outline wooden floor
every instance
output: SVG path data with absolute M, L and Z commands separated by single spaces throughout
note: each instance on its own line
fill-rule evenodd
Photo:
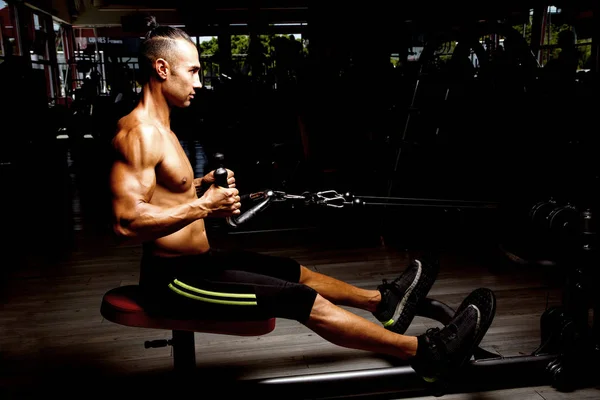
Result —
M 399 362 L 377 354 L 338 347 L 327 342 L 296 321 L 278 320 L 274 332 L 258 337 L 243 337 L 196 333 L 197 373 L 182 382 L 172 375 L 172 347 L 145 349 L 144 341 L 170 338 L 170 332 L 120 326 L 104 319 L 99 312 L 102 297 L 108 289 L 138 282 L 141 250 L 138 246 L 117 246 L 105 235 L 86 227 L 76 198 L 69 198 L 71 222 L 66 230 L 40 222 L 35 231 L 25 228 L 9 238 L 2 273 L 0 324 L 0 399 L 17 399 L 56 396 L 63 398 L 123 398 L 129 396 L 181 396 L 199 398 L 236 398 L 235 383 L 279 377 L 395 367 Z M 519 265 L 509 262 L 494 242 L 470 235 L 443 250 L 441 272 L 429 296 L 456 308 L 472 289 L 484 286 L 495 291 L 497 298 L 497 312 L 494 322 L 481 344 L 484 349 L 506 357 L 530 354 L 540 343 L 540 317 L 545 309 L 561 302 L 561 282 L 552 268 Z M 241 247 L 270 254 L 293 257 L 305 266 L 364 288 L 375 288 L 383 279 L 394 279 L 422 248 L 401 240 L 388 240 L 352 232 L 352 226 L 332 228 L 276 232 L 234 233 L 216 229 L 213 246 L 225 248 Z M 445 394 L 446 399 L 600 399 L 600 387 L 583 387 L 569 393 L 562 393 L 548 385 L 471 393 Z M 406 333 L 414 336 L 440 324 L 418 316 Z M 379 394 L 377 398 L 415 397 L 432 400 L 434 393 Z M 373 320 L 370 312 L 351 310 L 364 317 Z M 40 241 L 41 231 L 47 242 Z
M 395 365 L 393 360 L 379 355 L 338 347 L 325 341 L 295 321 L 278 320 L 273 333 L 258 337 L 239 337 L 196 333 L 198 377 L 186 383 L 190 388 L 174 386 L 171 379 L 172 360 L 170 347 L 145 349 L 143 341 L 170 338 L 170 332 L 120 326 L 103 319 L 99 312 L 100 302 L 105 291 L 118 286 L 137 283 L 140 248 L 114 245 L 100 238 L 87 238 L 79 231 L 71 251 L 52 258 L 32 252 L 18 270 L 13 270 L 6 278 L 3 286 L 0 337 L 2 398 L 29 398 L 44 394 L 59 394 L 63 397 L 76 397 L 82 389 L 93 397 L 118 392 L 149 394 L 190 389 L 201 397 L 212 398 L 218 395 L 204 395 L 212 383 L 225 379 L 248 380 L 329 372 L 384 368 Z M 539 317 L 545 308 L 560 303 L 560 289 L 544 270 L 537 268 L 517 268 L 493 251 L 469 251 L 459 249 L 443 253 L 441 274 L 429 295 L 455 308 L 473 288 L 488 287 L 496 292 L 498 303 L 497 315 L 481 346 L 502 356 L 529 355 L 539 344 Z M 394 279 L 414 255 L 411 250 L 390 245 L 374 244 L 359 246 L 354 243 L 325 240 L 320 234 L 308 240 L 297 233 L 286 233 L 293 243 L 278 245 L 261 232 L 232 238 L 233 247 L 245 242 L 247 248 L 266 253 L 293 257 L 308 267 L 365 288 L 375 288 L 383 278 Z M 548 385 L 472 394 L 446 394 L 447 399 L 525 399 L 600 398 L 599 388 L 583 388 L 571 393 L 560 393 Z M 439 323 L 418 316 L 406 334 L 418 334 Z M 366 318 L 373 319 L 368 312 L 353 310 Z M 227 388 L 219 386 L 220 397 L 226 396 Z

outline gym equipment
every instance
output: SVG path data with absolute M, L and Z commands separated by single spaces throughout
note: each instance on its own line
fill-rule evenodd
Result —
M 495 210 L 500 204 L 496 202 L 485 201 L 441 199 L 400 197 L 356 196 L 349 192 L 341 194 L 334 190 L 328 190 L 317 192 L 305 192 L 301 194 L 289 194 L 285 192 L 268 189 L 241 196 L 242 202 L 250 200 L 257 203 L 237 216 L 228 220 L 230 226 L 237 227 L 268 208 L 272 204 L 279 204 L 287 202 L 304 207 L 327 207 L 340 209 L 345 207 L 358 208 L 372 206 L 430 207 L 441 208 L 476 209 L 482 209 Z
M 223 165 L 224 159 L 224 155 L 221 153 L 216 153 L 215 155 L 215 159 L 219 164 L 218 163 L 218 168 L 214 171 L 215 183 L 217 185 L 221 187 L 228 187 L 227 180 L 227 172 Z
M 424 34 L 424 42 L 415 70 L 416 74 L 406 109 L 402 129 L 397 136 L 388 136 L 391 146 L 386 196 L 394 196 L 407 179 L 412 179 L 416 174 L 423 173 L 423 178 L 411 182 L 412 186 L 431 179 L 441 179 L 436 183 L 439 187 L 450 186 L 447 181 L 457 179 L 458 184 L 472 179 L 479 192 L 496 193 L 497 185 L 487 186 L 487 182 L 507 179 L 507 174 L 514 174 L 514 169 L 495 156 L 504 152 L 501 147 L 513 152 L 514 148 L 523 146 L 522 139 L 532 137 L 528 134 L 515 134 L 522 131 L 530 133 L 532 129 L 527 129 L 531 112 L 527 116 L 519 105 L 533 103 L 529 99 L 538 83 L 537 77 L 540 67 L 525 38 L 509 23 L 490 20 L 483 20 L 477 22 L 444 26 L 435 25 L 435 29 Z M 446 166 L 433 175 L 409 168 L 414 162 L 429 157 L 435 157 L 436 164 Z M 477 173 L 472 174 L 471 165 L 478 165 L 479 169 L 486 170 L 486 179 L 482 182 Z M 494 113 L 512 116 L 507 118 L 494 119 Z M 386 225 L 388 220 L 382 219 L 381 224 Z M 513 121 L 525 121 L 518 125 Z M 489 143 L 495 143 L 493 147 L 487 147 Z M 473 153 L 479 153 L 475 161 Z M 470 161 L 464 165 L 464 158 Z
M 582 288 L 587 284 L 586 277 L 595 255 L 595 232 L 590 209 L 576 214 L 573 206 L 551 202 L 551 206 L 536 205 L 530 214 L 532 220 L 546 223 L 547 229 L 560 235 L 564 229 L 583 239 L 579 254 L 569 249 L 570 270 L 563 306 L 547 310 L 541 317 L 541 345 L 529 355 L 503 357 L 481 348 L 477 349 L 472 360 L 464 366 L 465 372 L 449 385 L 438 386 L 425 383 L 408 364 L 376 369 L 282 377 L 238 382 L 244 393 L 256 392 L 272 396 L 284 395 L 289 398 L 325 398 L 331 396 L 356 395 L 360 393 L 393 393 L 422 391 L 436 394 L 511 387 L 553 384 L 558 390 L 569 390 L 595 373 L 589 366 L 599 364 L 591 361 L 599 359 L 600 348 L 597 322 L 593 323 L 593 337 L 587 326 L 587 303 L 582 295 Z M 110 321 L 123 325 L 173 331 L 173 339 L 146 342 L 146 348 L 170 345 L 174 347 L 174 366 L 177 371 L 192 371 L 195 366 L 194 332 L 208 332 L 235 335 L 263 335 L 273 331 L 276 320 L 227 322 L 213 321 L 182 321 L 164 316 L 152 316 L 143 308 L 141 294 L 136 285 L 112 289 L 105 294 L 101 308 L 102 315 Z M 435 199 L 357 197 L 349 193 L 340 194 L 333 190 L 298 195 L 272 190 L 266 190 L 242 196 L 245 200 L 256 203 L 246 211 L 229 221 L 229 225 L 235 228 L 253 218 L 272 204 L 289 202 L 295 205 L 325 207 L 334 209 L 386 205 L 411 206 L 495 208 L 498 204 L 486 202 L 470 202 Z M 441 302 L 427 297 L 416 314 L 446 324 L 453 316 L 455 310 Z
M 529 211 L 529 217 L 533 230 L 543 234 L 547 245 L 552 247 L 552 252 L 560 268 L 565 284 L 562 305 L 546 310 L 542 316 L 541 323 L 542 343 L 535 353 L 550 352 L 559 354 L 558 358 L 547 365 L 546 369 L 556 387 L 562 390 L 568 390 L 574 387 L 582 377 L 587 377 L 591 365 L 595 365 L 600 351 L 600 333 L 597 316 L 599 301 L 597 290 L 600 276 L 597 267 L 598 258 L 596 252 L 598 247 L 595 223 L 592 210 L 586 207 L 581 208 L 568 201 L 561 201 L 551 198 L 537 203 Z M 593 309 L 593 320 L 590 325 L 590 309 Z
M 274 318 L 258 321 L 235 321 L 191 320 L 172 319 L 167 315 L 158 315 L 149 313 L 143 306 L 143 300 L 141 291 L 138 285 L 128 285 L 111 289 L 104 295 L 101 306 L 101 315 L 109 321 L 125 326 L 155 329 L 171 330 L 173 334 L 172 340 L 162 340 L 148 341 L 144 344 L 146 348 L 162 347 L 170 345 L 173 347 L 173 354 L 174 368 L 178 371 L 186 371 L 196 366 L 194 332 L 203 332 L 242 336 L 257 336 L 266 334 L 272 331 L 275 327 L 276 322 Z
M 568 391 L 590 378 L 591 365 L 598 365 L 593 360 L 600 360 L 600 329 L 596 317 L 590 327 L 589 321 L 589 308 L 593 307 L 595 317 L 598 307 L 598 295 L 594 291 L 599 282 L 596 257 L 597 241 L 595 224 L 591 208 L 581 209 L 569 202 L 560 202 L 551 198 L 535 204 L 528 214 L 534 232 L 550 247 L 564 270 L 565 282 L 562 306 L 547 309 L 541 316 L 541 345 L 528 356 L 501 358 L 489 353 L 485 356 L 479 355 L 470 367 L 479 368 L 488 365 L 498 366 L 508 364 L 514 368 L 518 365 L 529 366 L 540 372 L 540 368 L 554 387 L 562 391 Z M 300 202 L 306 206 L 322 206 L 338 208 L 388 205 L 411 206 L 452 207 L 494 209 L 499 204 L 490 202 L 458 201 L 435 199 L 390 198 L 367 196 L 360 198 L 348 193 L 342 195 L 333 190 L 299 195 L 292 195 L 282 192 L 270 190 L 249 195 L 254 199 L 261 199 L 259 203 L 237 217 L 231 225 L 237 227 L 268 207 L 271 202 L 279 203 L 287 201 Z M 418 314 L 446 323 L 441 311 L 432 309 L 440 306 L 450 317 L 453 312 L 441 303 L 429 303 L 427 311 L 421 310 Z M 294 381 L 289 380 L 270 380 L 270 384 Z M 313 381 L 314 377 L 306 377 L 297 382 Z M 534 372 L 531 368 L 525 375 L 531 377 Z M 478 382 L 485 381 L 486 377 L 480 376 Z M 400 377 L 392 373 L 395 381 Z M 345 379 L 343 373 L 339 379 Z
M 276 323 L 274 318 L 261 321 L 241 321 L 183 320 L 170 317 L 166 315 L 153 315 L 144 309 L 142 294 L 137 284 L 110 289 L 104 296 L 101 305 L 101 313 L 107 320 L 125 326 L 173 331 L 173 337 L 169 340 L 145 341 L 145 348 L 173 346 L 174 369 L 179 373 L 188 373 L 194 370 L 196 364 L 194 332 L 203 332 L 242 336 L 261 336 L 274 330 Z M 310 388 L 325 396 L 327 390 L 319 385 L 329 386 L 334 383 L 336 388 L 328 387 L 340 394 L 344 389 L 337 387 L 338 383 L 350 388 L 353 384 L 347 381 L 360 382 L 360 391 L 380 390 L 387 386 L 389 390 L 404 390 L 411 388 L 423 387 L 425 383 L 408 365 L 374 370 L 355 371 L 342 373 L 317 374 L 301 377 L 296 376 L 255 381 L 247 381 L 240 383 L 245 390 L 258 390 L 272 394 L 280 390 L 285 390 L 286 397 L 305 396 L 307 388 L 304 384 L 311 383 Z M 417 311 L 418 315 L 448 324 L 455 311 L 443 303 L 427 298 Z M 475 352 L 474 358 L 484 360 L 494 360 L 498 356 L 479 347 Z M 480 364 L 480 368 L 494 368 L 495 362 Z M 291 393 L 287 393 L 290 386 L 294 387 Z M 353 388 L 354 394 L 358 388 Z

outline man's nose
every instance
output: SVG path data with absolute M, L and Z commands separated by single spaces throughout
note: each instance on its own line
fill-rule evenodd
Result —
M 195 89 L 199 89 L 202 88 L 202 83 L 200 81 L 199 75 L 196 75 L 193 86 Z

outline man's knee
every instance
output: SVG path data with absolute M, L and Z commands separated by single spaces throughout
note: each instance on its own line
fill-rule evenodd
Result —
M 296 299 L 300 305 L 300 314 L 297 319 L 300 322 L 304 323 L 309 320 L 318 298 L 322 298 L 314 289 L 306 285 L 300 284 L 298 286 L 297 297 Z
M 328 300 L 321 295 L 317 294 L 314 301 L 308 320 L 313 323 L 319 323 L 319 321 L 324 321 L 328 319 L 332 312 L 332 308 L 336 306 Z
M 259 297 L 259 305 L 264 306 L 268 313 L 277 317 L 281 317 L 296 320 L 304 324 L 308 320 L 314 306 L 315 300 L 318 295 L 316 291 L 310 287 L 300 283 L 290 283 L 283 287 L 275 297 L 271 296 L 265 296 L 269 299 L 262 304 L 260 298 L 266 298 L 261 295 L 261 287 L 257 287 L 257 293 Z
M 300 265 L 300 278 L 299 283 L 304 284 L 305 284 L 311 280 L 317 273 L 302 265 Z

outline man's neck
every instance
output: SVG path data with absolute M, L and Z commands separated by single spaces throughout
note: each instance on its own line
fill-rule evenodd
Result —
M 152 115 L 157 121 L 159 123 L 166 127 L 170 127 L 170 118 L 171 108 L 162 93 L 160 84 L 149 82 L 144 85 L 142 89 L 142 94 L 140 104 L 147 113 Z

